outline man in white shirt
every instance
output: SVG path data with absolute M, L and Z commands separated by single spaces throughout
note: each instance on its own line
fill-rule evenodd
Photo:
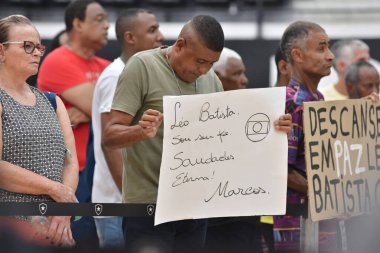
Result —
M 94 135 L 94 145 L 96 165 L 95 164 L 94 179 L 92 193 L 92 203 L 121 203 L 122 180 L 123 168 L 121 150 L 117 149 L 108 149 L 102 145 L 102 133 L 105 125 L 109 118 L 114 94 L 119 76 L 129 58 L 135 53 L 161 46 L 164 38 L 160 31 L 158 22 L 154 14 L 147 10 L 141 9 L 130 9 L 123 12 L 117 19 L 115 26 L 117 39 L 120 44 L 122 53 L 118 58 L 103 71 L 97 82 L 94 93 L 92 107 L 92 120 Z M 124 247 L 124 241 L 122 229 L 122 217 L 105 217 L 97 216 L 95 220 L 99 242 L 101 248 L 120 248 Z

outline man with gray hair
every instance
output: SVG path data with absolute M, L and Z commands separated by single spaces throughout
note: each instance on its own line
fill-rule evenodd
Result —
M 303 126 L 303 102 L 316 101 L 323 100 L 323 95 L 317 90 L 318 84 L 321 78 L 330 74 L 330 70 L 333 62 L 334 56 L 329 48 L 329 38 L 323 28 L 315 23 L 303 21 L 298 21 L 289 25 L 282 37 L 280 45 L 281 49 L 285 56 L 286 60 L 291 65 L 291 79 L 287 87 L 286 102 L 286 113 L 292 114 L 292 130 L 288 138 L 288 181 L 287 204 L 301 205 L 306 202 L 308 186 L 307 187 L 305 152 Z M 292 252 L 296 252 L 300 250 L 300 217 L 284 216 L 275 216 L 274 220 L 275 250 L 288 250 Z M 329 242 L 332 237 L 327 233 L 325 238 L 325 242 Z
M 321 89 L 322 94 L 323 94 L 326 101 L 331 100 L 339 100 L 348 99 L 348 93 L 345 82 L 345 78 L 348 66 L 353 63 L 360 61 L 369 61 L 370 57 L 370 50 L 368 45 L 364 42 L 360 40 L 354 39 L 349 40 L 341 40 L 334 43 L 331 49 L 335 56 L 335 60 L 333 62 L 333 66 L 338 76 L 338 80 L 336 84 L 325 87 Z
M 235 51 L 231 49 L 224 47 L 224 48 L 220 56 L 219 61 L 214 64 L 213 68 L 215 72 L 218 76 L 222 83 L 223 87 L 225 91 L 231 90 L 242 89 L 246 88 L 247 84 L 248 84 L 248 80 L 245 74 L 246 69 L 243 61 L 240 55 Z

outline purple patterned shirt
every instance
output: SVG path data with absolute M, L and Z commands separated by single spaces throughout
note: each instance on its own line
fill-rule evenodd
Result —
M 311 94 L 304 84 L 298 82 L 294 80 L 291 80 L 287 87 L 286 94 L 286 113 L 292 114 L 292 124 L 293 122 L 292 130 L 288 138 L 288 164 L 293 166 L 300 174 L 306 177 L 306 172 L 305 149 L 304 143 L 303 120 L 303 102 L 319 101 L 323 101 L 324 99 L 323 95 L 317 90 L 315 94 Z M 305 196 L 301 194 L 288 189 L 288 203 L 293 204 L 299 204 Z
M 292 130 L 288 138 L 288 163 L 302 175 L 306 176 L 305 146 L 304 145 L 303 118 L 303 102 L 317 101 L 324 100 L 323 95 L 318 91 L 314 94 L 309 92 L 305 85 L 294 80 L 291 80 L 287 87 L 286 94 L 286 113 L 292 114 Z M 300 217 L 284 216 L 274 216 L 274 230 L 275 250 L 299 250 L 300 246 Z M 303 202 L 307 195 L 288 189 L 287 196 L 287 204 L 299 204 Z M 320 242 L 327 239 L 320 234 Z M 320 248 L 325 248 L 323 244 Z M 321 243 L 324 244 L 330 244 L 328 243 Z

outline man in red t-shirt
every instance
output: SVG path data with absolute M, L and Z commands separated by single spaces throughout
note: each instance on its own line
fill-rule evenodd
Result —
M 99 76 L 104 69 L 110 62 L 95 56 L 95 53 L 107 45 L 107 32 L 109 25 L 106 12 L 98 2 L 89 0 L 79 0 L 73 2 L 66 7 L 65 16 L 66 30 L 69 37 L 69 41 L 67 45 L 59 47 L 48 55 L 43 62 L 40 68 L 37 81 L 39 89 L 57 93 L 62 99 L 68 111 L 73 129 L 75 140 L 80 172 L 84 171 L 86 160 L 86 150 L 89 133 L 89 123 L 91 119 L 91 112 L 92 98 L 95 84 Z M 82 182 L 80 177 L 79 190 Z

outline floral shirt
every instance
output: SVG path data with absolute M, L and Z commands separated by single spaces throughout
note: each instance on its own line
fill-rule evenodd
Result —
M 292 130 L 288 138 L 288 163 L 302 175 L 306 177 L 306 169 L 303 124 L 303 102 L 319 101 L 323 101 L 324 99 L 323 95 L 318 91 L 313 94 L 309 91 L 305 85 L 292 79 L 287 87 L 286 96 L 286 113 L 292 114 Z M 300 217 L 286 216 L 274 216 L 274 232 L 275 250 L 300 250 Z M 336 248 L 336 230 L 333 222 L 329 221 L 323 221 L 320 225 L 319 240 L 320 250 L 325 249 L 330 250 Z M 288 189 L 287 198 L 287 204 L 300 204 L 305 201 L 306 195 Z

